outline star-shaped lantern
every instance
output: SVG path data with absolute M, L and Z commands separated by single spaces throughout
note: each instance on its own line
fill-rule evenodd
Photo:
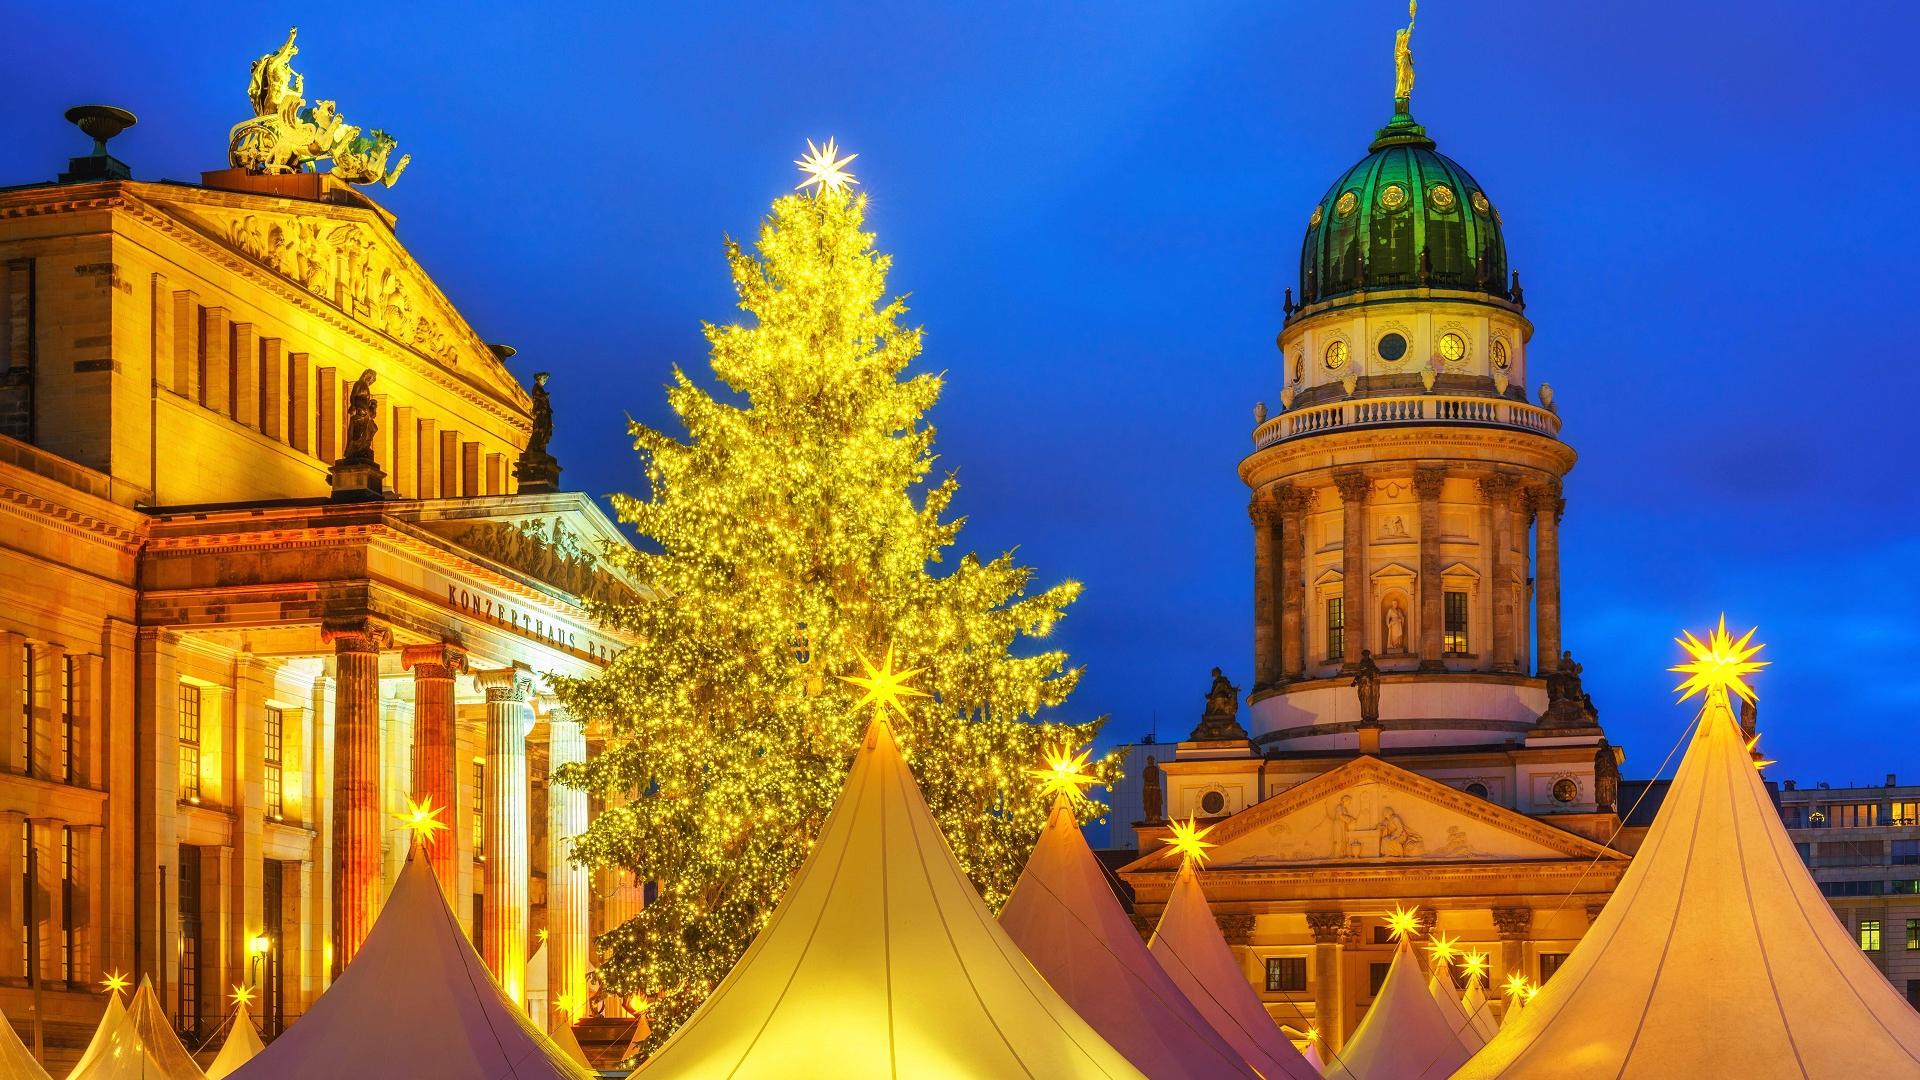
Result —
M 123 993 L 127 991 L 131 984 L 127 976 L 119 971 L 108 972 L 102 983 L 102 989 L 111 994 L 116 993 Z
M 795 161 L 805 178 L 795 188 L 800 189 L 815 187 L 817 192 L 825 190 L 842 191 L 858 182 L 845 167 L 860 155 L 851 154 L 841 157 L 835 140 L 830 137 L 823 146 L 817 146 L 809 138 L 807 154 Z
M 882 715 L 890 707 L 904 719 L 909 715 L 901 702 L 902 698 L 930 696 L 925 692 L 906 685 L 906 680 L 924 670 L 919 668 L 894 671 L 894 648 L 889 644 L 882 667 L 877 667 L 863 655 L 859 658 L 866 671 L 866 676 L 838 676 L 844 681 L 864 689 L 867 693 L 855 706 L 856 711 L 872 702 Z
M 1531 997 L 1532 989 L 1528 979 L 1520 973 L 1515 973 L 1508 976 L 1503 987 L 1503 993 L 1507 996 L 1518 999 L 1523 1002 Z
M 1041 796 L 1063 795 L 1073 802 L 1084 797 L 1085 789 L 1096 783 L 1096 779 L 1087 769 L 1090 758 L 1090 751 L 1082 751 L 1076 755 L 1069 748 L 1061 747 L 1053 752 L 1045 767 L 1030 769 L 1028 774 L 1041 783 Z
M 1169 823 L 1171 830 L 1164 854 L 1181 856 L 1182 860 L 1192 860 L 1196 866 L 1204 865 L 1208 857 L 1205 850 L 1216 845 L 1203 838 L 1217 826 L 1198 827 L 1191 814 L 1186 822 L 1173 821 Z
M 1690 661 L 1668 669 L 1689 676 L 1676 690 L 1684 701 L 1698 694 L 1719 695 L 1724 700 L 1729 690 L 1747 701 L 1755 701 L 1757 696 L 1741 677 L 1757 672 L 1769 663 L 1751 659 L 1765 646 L 1749 644 L 1755 632 L 1752 628 L 1736 641 L 1727 630 L 1724 613 L 1716 629 L 1710 632 L 1704 642 L 1685 630 L 1682 638 L 1675 639 L 1689 655 Z
M 1435 933 L 1430 940 L 1427 947 L 1430 960 L 1435 965 L 1447 963 L 1460 953 L 1457 947 L 1458 936 L 1451 937 L 1443 933 Z
M 1394 911 L 1383 915 L 1389 930 L 1389 935 L 1392 940 L 1398 941 L 1410 934 L 1418 933 L 1420 929 L 1420 922 L 1418 918 L 1418 907 L 1403 910 L 1397 903 Z
M 251 1005 L 256 992 L 250 987 L 236 984 L 232 989 L 230 997 L 236 1008 L 243 1008 Z
M 441 808 L 433 806 L 425 799 L 415 800 L 408 798 L 406 813 L 393 815 L 419 842 L 430 847 L 436 832 L 448 828 L 439 818 Z
M 1487 953 L 1478 951 L 1467 951 L 1462 961 L 1462 972 L 1470 981 L 1476 978 L 1484 980 L 1489 968 L 1489 958 Z

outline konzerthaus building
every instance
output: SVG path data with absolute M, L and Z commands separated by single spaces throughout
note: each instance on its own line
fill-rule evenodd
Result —
M 184 1030 L 211 1030 L 235 984 L 257 983 L 269 1033 L 298 1016 L 356 950 L 407 851 L 397 819 L 410 796 L 430 800 L 453 827 L 433 857 L 452 907 L 512 996 L 580 1000 L 593 961 L 589 933 L 630 916 L 642 898 L 634 884 L 568 867 L 562 840 L 585 828 L 586 796 L 548 785 L 548 770 L 582 758 L 594 733 L 540 697 L 542 673 L 590 674 L 626 643 L 585 616 L 583 599 L 637 590 L 605 570 L 594 553 L 623 539 L 591 498 L 558 488 L 544 392 L 508 370 L 512 350 L 485 342 L 396 238 L 394 218 L 335 175 L 220 170 L 195 183 L 135 181 L 101 144 L 60 179 L 0 189 L 0 874 L 0 956 L 0 1010 L 25 1025 L 39 996 L 52 1060 L 75 1058 L 100 1015 L 95 985 L 110 969 L 150 977 Z M 311 117 L 287 102 L 287 81 L 262 87 L 256 70 L 256 118 Z M 75 111 L 92 134 L 120 127 L 112 110 Z

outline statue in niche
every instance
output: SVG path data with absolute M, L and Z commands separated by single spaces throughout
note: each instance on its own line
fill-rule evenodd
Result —
M 1237 722 L 1238 689 L 1230 684 L 1220 668 L 1212 668 L 1212 682 L 1206 696 L 1206 705 L 1200 722 L 1189 736 L 1192 741 L 1246 740 L 1249 736 L 1245 729 Z
M 378 404 L 370 391 L 377 374 L 370 368 L 363 371 L 350 390 L 348 406 L 348 419 L 342 461 L 366 464 L 374 463 L 373 442 L 378 430 L 377 418 Z
M 1380 852 L 1383 857 L 1413 857 L 1422 854 L 1424 845 L 1422 837 L 1413 831 L 1391 806 L 1385 806 L 1379 822 L 1378 829 Z
M 1331 835 L 1330 858 L 1339 859 L 1352 857 L 1351 847 L 1355 842 L 1350 837 L 1352 829 L 1356 827 L 1358 818 L 1351 806 L 1352 795 L 1343 793 L 1337 801 L 1328 805 L 1327 812 L 1329 818 Z
M 1143 822 L 1151 824 L 1162 820 L 1163 812 L 1162 772 L 1154 756 L 1149 755 L 1142 771 L 1142 796 Z
M 1389 598 L 1384 614 L 1384 622 L 1386 637 L 1386 654 L 1391 655 L 1404 654 L 1407 650 L 1407 620 L 1404 608 L 1398 598 Z
M 1604 812 L 1614 810 L 1617 805 L 1620 777 L 1614 749 L 1603 739 L 1595 751 L 1594 770 L 1594 790 L 1597 809 Z
M 530 395 L 532 399 L 532 430 L 525 452 L 529 454 L 544 454 L 553 432 L 553 417 L 549 394 L 545 388 L 550 373 L 542 371 L 535 374 Z
M 1374 661 L 1370 650 L 1363 649 L 1359 660 L 1354 667 L 1355 674 L 1351 684 L 1357 691 L 1361 716 L 1361 723 L 1368 726 L 1377 725 L 1379 721 L 1380 670 Z

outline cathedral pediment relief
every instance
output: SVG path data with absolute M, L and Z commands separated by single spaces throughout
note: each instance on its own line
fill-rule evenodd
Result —
M 469 552 L 584 600 L 622 603 L 645 591 L 636 589 L 606 561 L 601 545 L 578 521 L 570 522 L 566 514 L 511 519 L 452 519 L 422 523 L 425 527 Z
M 1360 758 L 1257 804 L 1221 823 L 1209 838 L 1217 840 L 1211 865 L 1215 870 L 1254 869 L 1311 864 L 1429 863 L 1580 860 L 1625 857 L 1589 841 L 1438 782 L 1371 758 Z
M 362 212 L 318 205 L 310 213 L 292 214 L 231 206 L 224 199 L 217 203 L 167 202 L 157 204 L 215 242 L 340 311 L 344 315 L 449 370 L 486 384 L 507 399 L 525 404 L 525 391 L 404 249 Z

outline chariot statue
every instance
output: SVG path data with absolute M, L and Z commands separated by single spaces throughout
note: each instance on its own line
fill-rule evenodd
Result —
M 382 129 L 364 130 L 343 120 L 333 100 L 305 101 L 304 77 L 292 69 L 291 60 L 298 52 L 295 26 L 280 47 L 253 62 L 248 92 L 254 117 L 233 126 L 229 140 L 230 165 L 255 173 L 282 174 L 316 170 L 320 160 L 332 161 L 332 174 L 353 185 L 379 183 L 391 188 L 411 161 L 405 154 L 389 172 L 386 164 L 398 141 Z

